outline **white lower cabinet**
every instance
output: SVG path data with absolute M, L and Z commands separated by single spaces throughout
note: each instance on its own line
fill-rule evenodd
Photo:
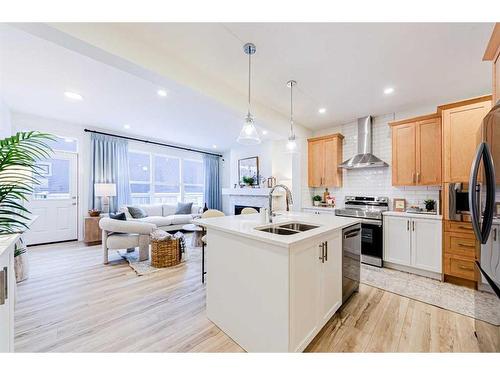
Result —
M 437 273 L 441 273 L 442 269 L 442 220 L 414 218 L 401 216 L 384 216 L 384 261 L 399 265 L 406 266 L 421 270 Z
M 14 242 L 5 250 L 1 249 L 3 241 L 0 238 L 0 352 L 14 352 L 14 343 L 14 294 L 15 280 L 13 263 L 14 247 Z
M 342 247 L 341 234 L 338 230 L 335 234 L 318 240 L 291 254 L 290 263 L 290 335 L 291 351 L 302 351 L 324 325 L 334 314 L 340 306 L 342 301 L 342 272 L 341 255 Z
M 339 230 L 335 234 L 317 240 L 303 248 L 292 253 L 290 261 L 290 335 L 291 351 L 302 351 L 339 308 L 342 303 L 342 238 Z
M 325 242 L 325 254 L 324 261 L 320 265 L 320 273 L 321 277 L 320 284 L 320 294 L 321 300 L 320 307 L 321 309 L 319 318 L 322 326 L 329 320 L 341 305 L 342 297 L 342 264 L 333 260 L 336 259 L 342 260 L 342 242 L 340 233 L 336 233 L 333 237 L 328 238 Z

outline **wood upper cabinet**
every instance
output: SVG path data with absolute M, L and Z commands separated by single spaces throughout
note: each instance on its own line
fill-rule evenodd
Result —
M 491 107 L 491 96 L 485 96 L 456 103 L 445 105 L 439 107 L 442 116 L 443 128 L 443 178 L 444 182 L 467 182 L 469 178 L 471 166 L 474 158 L 479 140 L 478 134 L 481 134 L 481 125 L 484 117 L 489 111 Z
M 343 150 L 342 141 L 344 137 L 340 134 L 333 134 L 331 135 L 308 139 L 308 183 L 309 187 L 338 187 L 342 186 L 342 170 L 338 166 L 342 161 L 342 152 Z
M 492 101 L 495 105 L 499 99 L 500 101 L 500 23 L 496 23 L 493 31 L 487 46 L 483 57 L 483 61 L 492 61 L 492 92 L 493 96 Z
M 441 184 L 441 118 L 437 115 L 429 115 L 407 120 L 390 123 L 392 130 L 392 186 L 398 186 L 425 185 L 437 185 Z

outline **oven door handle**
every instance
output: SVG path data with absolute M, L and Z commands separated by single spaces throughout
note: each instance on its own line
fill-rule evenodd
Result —
M 357 228 L 352 230 L 351 230 L 345 233 L 344 234 L 344 238 L 349 238 L 354 237 L 358 235 L 359 232 L 360 234 L 361 228 Z

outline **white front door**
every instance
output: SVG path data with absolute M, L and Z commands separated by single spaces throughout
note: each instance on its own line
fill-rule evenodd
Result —
M 28 245 L 71 240 L 77 240 L 77 216 L 78 208 L 77 204 L 78 200 L 77 187 L 77 154 L 64 152 L 55 152 L 52 158 L 39 163 L 43 169 L 42 172 L 43 176 L 39 179 L 41 184 L 35 187 L 34 193 L 30 201 L 28 202 L 27 207 L 32 213 L 38 217 L 24 237 Z

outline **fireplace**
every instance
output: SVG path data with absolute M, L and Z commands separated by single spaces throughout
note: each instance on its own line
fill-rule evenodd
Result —
M 245 205 L 235 205 L 234 208 L 234 214 L 236 215 L 240 215 L 242 210 L 247 207 L 253 208 L 257 210 L 259 212 L 261 207 Z

